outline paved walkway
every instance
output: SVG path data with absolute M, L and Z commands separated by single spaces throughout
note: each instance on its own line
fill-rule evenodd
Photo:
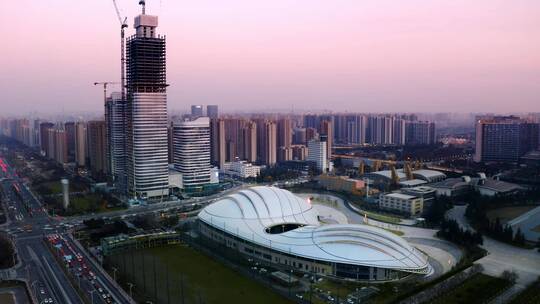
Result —
M 536 280 L 540 275 L 540 253 L 535 249 L 525 249 L 517 247 L 500 242 L 488 237 L 484 236 L 484 243 L 481 247 L 488 251 L 488 255 L 476 261 L 475 264 L 481 264 L 484 268 L 483 273 L 494 276 L 500 276 L 502 272 L 506 270 L 515 271 L 519 276 L 514 287 L 501 296 L 509 298 L 514 294 L 525 288 L 529 284 Z M 460 226 L 464 229 L 474 230 L 469 224 L 465 216 L 466 206 L 456 206 L 447 212 L 446 216 L 457 221 Z

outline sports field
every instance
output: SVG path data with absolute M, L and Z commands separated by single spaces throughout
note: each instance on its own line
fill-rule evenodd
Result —
M 122 280 L 135 284 L 133 290 L 139 301 L 155 301 L 156 297 L 159 303 L 273 303 L 278 304 L 290 302 L 269 289 L 202 254 L 189 247 L 181 245 L 166 247 L 140 250 L 133 253 L 127 253 L 111 257 L 111 261 L 121 273 L 129 275 Z
M 487 216 L 492 222 L 498 217 L 503 225 L 504 224 L 513 219 L 523 214 L 524 213 L 533 209 L 538 206 L 516 206 L 493 209 L 487 211 Z

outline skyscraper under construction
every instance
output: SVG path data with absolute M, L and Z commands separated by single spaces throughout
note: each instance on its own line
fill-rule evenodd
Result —
M 128 190 L 130 195 L 142 198 L 148 198 L 168 195 L 168 157 L 167 124 L 166 69 L 166 42 L 164 36 L 157 35 L 156 30 L 159 17 L 145 14 L 144 1 L 140 1 L 144 4 L 142 13 L 135 18 L 135 24 L 136 34 L 127 39 L 126 57 L 127 100 L 126 115 L 126 139 Z

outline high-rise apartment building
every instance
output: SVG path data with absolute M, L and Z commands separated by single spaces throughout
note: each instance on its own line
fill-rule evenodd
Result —
M 477 162 L 487 162 L 491 161 L 502 162 L 518 162 L 520 157 L 529 151 L 538 148 L 538 144 L 539 128 L 538 124 L 531 123 L 514 116 L 495 116 L 493 117 L 486 117 L 478 118 L 476 122 L 476 149 L 474 159 Z
M 203 110 L 203 106 L 201 105 L 191 105 L 191 114 L 192 118 L 196 118 L 204 116 Z
M 68 159 L 68 150 L 67 143 L 66 132 L 64 129 L 58 128 L 54 130 L 54 160 L 59 163 L 62 164 L 67 163 Z
M 183 121 L 174 123 L 173 131 L 174 153 L 174 166 L 182 175 L 182 182 L 184 190 L 193 190 L 201 188 L 210 183 L 211 179 L 210 146 L 210 121 L 208 117 L 200 117 L 192 121 Z
M 292 160 L 292 148 L 291 150 L 293 135 L 293 125 L 291 119 L 287 117 L 288 118 L 282 118 L 278 120 L 277 125 L 277 148 L 278 146 L 277 160 L 280 162 Z
M 87 153 L 88 148 L 87 147 L 87 130 L 85 122 L 77 122 L 75 126 L 76 131 L 75 142 L 75 159 L 77 166 L 83 167 L 86 165 Z
M 394 120 L 393 127 L 393 136 L 392 134 L 393 139 L 393 143 L 397 145 L 405 145 L 406 143 L 407 137 L 406 139 L 407 131 L 407 121 L 403 119 L 398 118 Z M 428 138 L 430 138 L 429 135 Z
M 93 176 L 97 178 L 102 179 L 108 174 L 107 155 L 106 127 L 105 121 L 89 121 L 87 125 L 88 145 L 89 158 L 90 168 Z
M 219 117 L 218 108 L 218 106 L 216 105 L 207 105 L 207 115 L 205 115 L 211 119 L 214 119 Z
M 306 128 L 295 128 L 293 131 L 293 144 L 301 145 L 305 145 L 307 143 L 306 136 Z
M 242 156 L 243 154 L 243 159 L 248 161 L 252 163 L 257 161 L 257 127 L 256 123 L 252 121 L 248 121 L 242 128 L 242 140 L 243 148 L 242 146 L 243 151 Z
M 312 140 L 308 142 L 307 161 L 315 163 L 316 168 L 322 172 L 328 171 L 327 142 L 319 140 Z
M 210 126 L 211 146 L 211 159 L 212 163 L 222 169 L 226 161 L 225 136 L 225 123 L 223 119 L 211 119 L 210 123 L 211 127 Z
M 148 198 L 168 195 L 168 152 L 167 129 L 168 120 L 167 116 L 166 77 L 166 42 L 164 36 L 157 35 L 158 17 L 143 13 L 135 18 L 135 24 L 136 34 L 127 39 L 126 56 L 127 102 L 126 109 L 126 129 L 127 177 L 129 194 L 136 197 Z
M 107 165 L 111 180 L 118 193 L 127 193 L 127 166 L 126 147 L 127 143 L 126 138 L 126 101 L 122 99 L 122 93 L 118 92 L 114 92 L 105 100 L 105 113 L 107 152 Z
M 268 120 L 263 119 L 259 119 L 257 122 L 257 128 L 258 132 L 257 139 L 257 150 L 259 154 L 258 158 L 260 163 L 270 166 L 275 165 L 277 160 L 277 127 L 275 122 Z
M 48 140 L 46 155 L 48 159 L 55 159 L 56 153 L 55 149 L 56 143 L 56 129 L 57 128 L 53 127 L 46 130 L 47 134 L 47 142 Z
M 327 160 L 330 160 L 332 155 L 333 139 L 334 134 L 333 127 L 333 122 L 332 120 L 328 120 L 324 119 L 326 120 L 321 121 L 321 124 L 319 132 L 325 139 L 327 152 L 326 153 Z
M 411 121 L 407 123 L 407 132 L 406 145 L 431 145 L 435 144 L 436 140 L 435 127 L 435 123 L 426 121 Z
M 75 160 L 75 136 L 76 138 L 75 122 L 66 122 L 64 125 L 66 135 L 67 155 L 67 162 L 74 162 Z
M 48 130 L 54 127 L 54 124 L 49 122 L 44 122 L 39 125 L 40 138 L 40 147 L 42 152 L 45 156 L 50 157 L 49 152 L 50 151 L 49 146 L 49 134 Z

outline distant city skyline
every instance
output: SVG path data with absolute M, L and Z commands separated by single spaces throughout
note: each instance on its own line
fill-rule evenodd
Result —
M 167 34 L 168 105 L 170 110 L 188 112 L 192 104 L 218 105 L 221 112 L 281 111 L 390 112 L 540 112 L 540 39 L 540 2 L 531 0 L 511 1 L 494 0 L 464 1 L 363 1 L 341 0 L 337 2 L 321 1 L 251 1 L 233 0 L 222 3 L 207 0 L 188 2 L 147 0 L 147 12 L 160 16 L 160 32 Z M 25 0 L 3 4 L 0 16 L 5 41 L 0 58 L 0 89 L 2 93 L 2 114 L 103 112 L 102 89 L 91 84 L 96 81 L 119 81 L 119 26 L 111 1 L 74 2 L 61 0 L 52 3 Z M 137 1 L 117 0 L 128 20 L 127 37 L 134 33 L 133 18 L 139 11 Z

